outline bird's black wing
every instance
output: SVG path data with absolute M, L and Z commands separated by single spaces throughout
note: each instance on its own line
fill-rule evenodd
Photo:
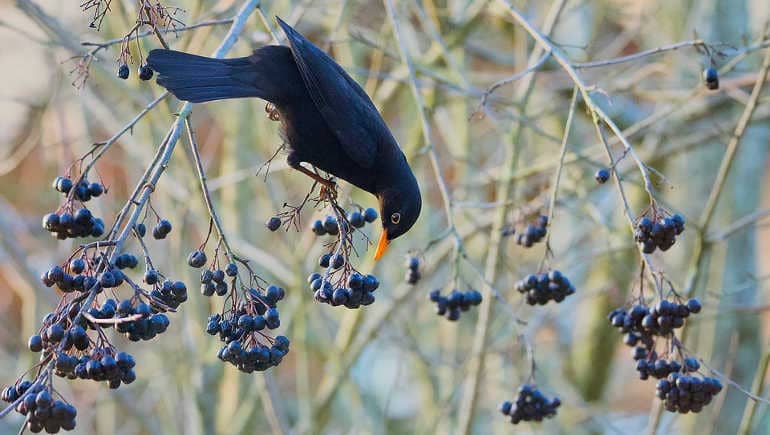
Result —
M 287 37 L 299 70 L 314 102 L 327 124 L 332 130 L 350 158 L 362 167 L 369 168 L 373 166 L 378 149 L 378 144 L 389 139 L 393 140 L 389 130 L 373 103 L 363 89 L 332 59 L 281 19 L 276 17 Z

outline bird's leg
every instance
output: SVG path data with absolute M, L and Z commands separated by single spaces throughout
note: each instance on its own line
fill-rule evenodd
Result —
M 322 189 L 326 189 L 333 192 L 336 198 L 336 182 L 330 179 L 327 179 L 314 172 L 309 170 L 298 163 L 292 165 L 290 161 L 290 166 L 294 169 L 299 171 L 308 176 L 317 182 L 322 185 Z
M 278 111 L 274 104 L 270 102 L 267 102 L 265 106 L 265 111 L 268 115 L 269 119 L 273 121 L 280 121 L 280 116 Z

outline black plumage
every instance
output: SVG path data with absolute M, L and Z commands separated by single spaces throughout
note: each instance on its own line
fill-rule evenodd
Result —
M 288 162 L 292 167 L 312 176 L 300 163 L 306 162 L 375 195 L 379 201 L 383 231 L 375 257 L 380 256 L 389 242 L 408 231 L 417 219 L 421 209 L 421 196 L 415 176 L 389 129 L 366 93 L 335 61 L 278 17 L 290 46 L 265 46 L 255 50 L 251 56 L 231 59 L 214 59 L 171 50 L 152 50 L 147 59 L 149 66 L 159 73 L 157 81 L 179 99 L 196 103 L 222 99 L 256 97 L 272 103 L 280 115 L 289 149 Z

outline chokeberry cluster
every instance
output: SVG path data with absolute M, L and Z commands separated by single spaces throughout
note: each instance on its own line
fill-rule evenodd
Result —
M 515 287 L 518 292 L 524 294 L 526 299 L 526 303 L 530 305 L 544 305 L 552 300 L 558 303 L 562 301 L 568 296 L 575 293 L 575 288 L 566 276 L 556 269 L 551 271 L 538 274 L 531 274 L 516 283 Z
M 419 281 L 421 277 L 420 266 L 420 261 L 418 257 L 412 256 L 408 256 L 406 260 L 406 264 L 407 269 L 405 273 L 405 279 L 408 284 L 413 285 Z
M 693 298 L 684 303 L 678 303 L 663 299 L 651 308 L 641 303 L 634 305 L 628 310 L 621 308 L 615 309 L 609 316 L 610 323 L 622 332 L 627 334 L 626 343 L 633 346 L 638 342 L 645 344 L 650 342 L 651 336 L 669 336 L 674 330 L 682 327 L 690 314 L 700 313 L 701 305 L 698 299 Z
M 719 78 L 717 69 L 713 67 L 708 67 L 703 70 L 703 79 L 706 85 L 709 90 L 715 90 L 719 89 Z
M 76 426 L 77 411 L 74 406 L 54 397 L 52 390 L 41 384 L 33 385 L 29 380 L 24 380 L 3 389 L 0 398 L 7 403 L 13 403 L 20 399 L 15 408 L 16 412 L 26 417 L 26 429 L 33 433 L 39 433 L 43 431 L 47 433 L 57 433 L 62 429 L 68 431 L 73 430 Z
M 560 398 L 556 397 L 550 400 L 534 385 L 526 384 L 519 388 L 517 397 L 514 402 L 508 401 L 504 401 L 499 405 L 499 409 L 502 414 L 510 417 L 511 424 L 517 424 L 522 421 L 532 421 L 539 422 L 546 418 L 551 418 L 556 415 L 556 411 L 561 404 Z
M 311 228 L 314 234 L 319 236 L 328 235 L 339 235 L 339 225 L 341 224 L 345 225 L 347 222 L 339 222 L 337 218 L 332 215 L 328 215 L 322 220 L 318 220 L 314 221 Z M 354 228 L 361 228 L 367 223 L 372 223 L 378 218 L 378 214 L 376 210 L 372 208 L 368 208 L 362 211 L 355 210 L 348 213 L 346 219 Z
M 430 301 L 436 303 L 436 311 L 437 315 L 444 316 L 451 321 L 455 321 L 459 320 L 462 311 L 468 311 L 471 306 L 478 306 L 482 301 L 482 294 L 478 291 L 473 289 L 463 292 L 453 289 L 448 296 L 442 296 L 440 290 L 437 289 L 430 292 L 428 296 Z
M 700 302 L 693 298 L 683 303 L 661 300 L 654 307 L 650 308 L 641 303 L 633 305 L 630 309 L 617 308 L 609 316 L 610 323 L 626 334 L 624 341 L 626 345 L 633 347 L 632 356 L 637 362 L 636 368 L 642 381 L 651 378 L 658 379 L 657 390 L 658 397 L 665 401 L 665 409 L 671 412 L 700 412 L 723 387 L 716 378 L 702 377 L 694 375 L 700 368 L 700 363 L 694 357 L 685 357 L 681 363 L 674 359 L 659 358 L 655 348 L 655 337 L 672 338 L 675 329 L 682 327 L 688 315 L 700 313 L 702 307 Z
M 642 245 L 642 249 L 644 253 L 649 254 L 653 253 L 656 248 L 662 251 L 666 251 L 672 247 L 676 241 L 676 236 L 680 235 L 684 230 L 684 218 L 677 213 L 670 217 L 652 217 L 644 216 L 639 219 L 637 225 L 634 235 L 635 240 Z
M 123 384 L 130 384 L 136 380 L 136 375 L 134 371 L 135 363 L 133 356 L 125 352 L 115 353 L 111 348 L 94 348 L 90 353 L 82 355 L 80 357 L 68 355 L 62 352 L 58 353 L 56 357 L 55 372 L 58 376 L 74 379 L 92 380 L 99 382 L 107 382 L 110 389 L 117 389 Z
M 104 187 L 101 183 L 95 182 L 90 182 L 84 177 L 75 185 L 70 178 L 62 176 L 57 176 L 52 183 L 53 188 L 67 197 L 72 191 L 72 196 L 80 202 L 87 202 L 94 198 L 101 196 L 105 191 Z
M 664 401 L 664 408 L 670 412 L 677 412 L 683 414 L 691 412 L 698 413 L 723 389 L 721 382 L 716 378 L 705 376 L 699 376 L 695 373 L 689 374 L 685 373 L 673 372 L 665 379 L 659 380 L 656 386 L 656 393 L 657 397 Z
M 219 350 L 217 355 L 220 360 L 231 364 L 240 370 L 249 373 L 256 371 L 264 371 L 271 367 L 277 366 L 289 350 L 289 339 L 283 336 L 270 337 L 265 330 L 272 330 L 280 327 L 280 319 L 277 303 L 285 297 L 285 291 L 278 286 L 270 285 L 263 291 L 252 288 L 245 292 L 243 300 L 238 304 L 238 308 L 230 310 L 224 314 L 212 314 L 208 319 L 206 332 L 211 335 L 218 335 L 221 341 L 225 343 Z
M 64 195 L 67 199 L 64 204 L 55 211 L 44 216 L 42 220 L 42 227 L 51 233 L 53 237 L 63 241 L 68 238 L 89 237 L 99 237 L 103 235 L 105 227 L 103 220 L 92 215 L 91 211 L 83 206 L 76 209 L 75 199 L 82 204 L 100 196 L 106 191 L 102 183 L 90 182 L 84 177 L 75 185 L 71 179 L 63 176 L 55 177 L 52 184 L 53 188 Z
M 231 281 L 234 281 L 238 273 L 237 265 L 234 263 L 228 263 L 224 270 L 213 267 L 205 270 L 201 272 L 200 283 L 201 281 L 201 294 L 205 296 L 212 296 L 215 294 L 219 296 L 224 296 L 228 294 L 229 288 L 227 280 L 229 277 Z
M 653 353 L 650 354 L 651 359 L 641 359 L 637 361 L 636 369 L 639 373 L 640 380 L 646 380 L 650 377 L 657 379 L 664 379 L 672 373 L 681 371 L 683 367 L 682 364 L 675 360 L 667 360 L 663 358 L 657 359 L 657 354 Z
M 540 215 L 534 224 L 528 224 L 523 231 L 516 235 L 516 242 L 517 244 L 527 248 L 531 247 L 543 239 L 547 233 L 548 217 L 544 215 Z
M 343 284 L 338 280 L 336 285 L 328 279 L 326 281 L 321 274 L 316 272 L 308 276 L 308 282 L 313 293 L 316 301 L 334 306 L 344 306 L 347 308 L 354 309 L 372 304 L 375 300 L 374 292 L 379 286 L 379 280 L 373 275 L 363 275 L 357 272 L 350 273 L 347 279 Z M 328 268 L 329 262 L 321 263 L 327 266 Z

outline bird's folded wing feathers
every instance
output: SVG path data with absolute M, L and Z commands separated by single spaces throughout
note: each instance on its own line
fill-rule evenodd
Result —
M 349 157 L 362 167 L 369 168 L 373 166 L 378 149 L 378 143 L 384 143 L 391 134 L 379 113 L 365 92 L 336 62 L 279 18 L 277 18 L 287 37 L 300 73 L 307 86 L 312 99 L 326 122 L 333 131 Z

